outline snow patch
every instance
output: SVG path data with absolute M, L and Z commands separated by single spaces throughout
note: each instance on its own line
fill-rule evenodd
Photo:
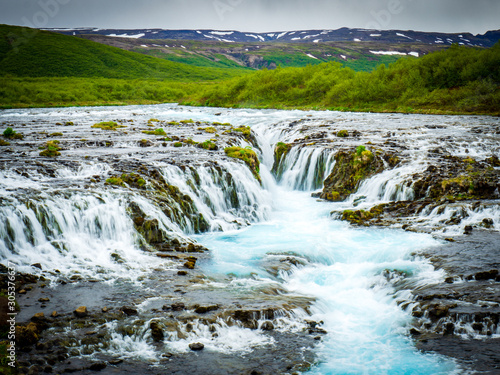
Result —
M 275 34 L 273 33 L 268 33 L 267 36 L 272 37 L 270 38 L 274 37 Z
M 316 39 L 312 42 L 314 43 L 318 43 L 322 40 L 320 39 Z
M 125 33 L 126 34 L 119 34 L 121 35 L 113 34 L 108 34 L 107 36 L 115 37 L 130 38 L 137 38 L 135 39 L 145 36 L 145 34 L 143 33 L 138 34 L 134 35 L 129 35 Z
M 419 57 L 419 53 L 417 52 L 412 52 L 414 51 L 410 52 L 409 51 L 408 55 L 415 56 L 415 57 Z
M 406 53 L 395 51 L 371 51 L 370 49 L 370 53 L 378 55 L 406 55 Z
M 277 34 L 279 35 L 275 38 L 278 39 L 282 37 L 288 33 L 289 32 L 283 32 L 279 34 Z
M 344 55 L 340 55 L 340 57 L 344 59 L 345 60 L 346 60 L 346 56 Z
M 219 35 L 221 36 L 230 35 L 234 33 L 233 31 L 226 32 L 222 31 L 211 31 L 210 34 Z
M 181 44 L 181 48 L 186 49 L 186 47 L 182 45 Z
M 143 45 L 140 46 L 143 47 L 147 48 L 148 46 L 143 44 Z
M 295 38 L 291 38 L 291 40 L 299 40 L 302 38 L 298 37 L 293 37 Z
M 361 42 L 361 40 L 357 38 L 354 38 L 354 41 L 357 42 Z
M 400 33 L 396 33 L 397 36 L 404 37 L 409 39 L 412 40 L 412 38 Z
M 436 40 L 435 43 L 445 43 L 441 40 Z
M 370 37 L 378 37 L 382 35 L 383 34 L 370 34 Z
M 318 58 L 310 54 L 306 54 L 307 56 L 314 59 L 318 59 Z
M 265 40 L 262 36 L 258 35 L 250 34 L 244 34 L 247 36 L 252 37 L 256 39 L 260 39 L 261 41 L 265 41 Z
M 199 34 L 202 34 L 202 32 L 198 30 L 195 31 Z

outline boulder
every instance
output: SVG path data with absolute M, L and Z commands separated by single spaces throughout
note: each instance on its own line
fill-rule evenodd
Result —
M 200 343 L 191 343 L 190 345 L 189 343 L 189 348 L 194 351 L 199 351 L 204 349 L 204 344 Z
M 79 306 L 74 312 L 75 315 L 80 318 L 86 317 L 88 314 L 88 312 L 86 306 Z

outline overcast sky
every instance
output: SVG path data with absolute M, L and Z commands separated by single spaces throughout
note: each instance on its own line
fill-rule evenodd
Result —
M 452 32 L 470 32 L 474 34 L 481 34 L 489 30 L 500 29 L 500 0 L 141 0 L 0 0 L 0 23 L 43 28 L 64 28 L 87 27 L 133 29 L 140 28 L 238 30 L 240 31 L 263 32 L 311 29 L 336 29 L 341 27 Z

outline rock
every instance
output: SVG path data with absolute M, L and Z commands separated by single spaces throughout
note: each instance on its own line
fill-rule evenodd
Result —
M 120 309 L 126 316 L 138 315 L 138 313 L 137 309 L 134 308 L 129 306 L 124 306 Z
M 104 362 L 95 362 L 97 363 L 93 363 L 89 368 L 90 370 L 95 371 L 100 371 L 107 367 L 107 364 Z
M 200 343 L 191 343 L 190 345 L 189 343 L 189 348 L 194 351 L 199 351 L 204 349 L 204 344 Z
M 150 326 L 151 331 L 151 335 L 153 338 L 153 340 L 159 342 L 163 340 L 164 338 L 164 334 L 162 329 L 157 321 L 151 321 Z
M 105 307 L 102 308 L 102 312 L 106 313 L 107 312 L 109 311 L 109 308 L 105 306 Z
M 36 343 L 39 339 L 39 331 L 38 327 L 35 323 L 31 322 L 26 325 L 27 326 L 16 325 L 16 343 L 21 347 L 27 347 L 32 345 Z
M 46 302 L 50 301 L 50 299 L 46 297 L 42 297 L 44 298 L 39 298 L 38 301 L 41 302 Z
M 35 263 L 30 266 L 37 268 L 41 270 L 42 268 L 41 264 L 39 263 Z
M 184 263 L 184 267 L 188 268 L 189 269 L 194 269 L 195 267 L 195 263 L 190 261 Z
M 269 331 L 274 330 L 274 324 L 270 321 L 266 321 L 260 326 L 261 330 L 265 331 Z
M 88 312 L 86 306 L 79 306 L 74 312 L 75 315 L 80 318 L 86 317 L 88 314 Z
M 473 229 L 473 227 L 469 225 L 468 225 L 466 226 L 465 226 L 464 230 L 464 234 L 469 235 L 472 233 Z
M 489 270 L 491 271 L 479 272 L 475 274 L 475 279 L 478 280 L 495 280 L 500 271 L 497 270 Z
M 45 317 L 43 312 L 41 312 L 34 314 L 34 315 L 31 319 L 31 320 L 37 322 L 35 321 L 40 321 L 45 320 Z
M 184 276 L 188 274 L 188 272 L 183 270 L 179 270 L 177 273 L 177 275 Z
M 195 308 L 194 312 L 199 314 L 203 314 L 212 311 L 216 310 L 220 307 L 217 305 L 212 305 L 208 306 L 199 306 Z
M 416 336 L 421 335 L 421 332 L 414 328 L 411 328 L 409 332 L 412 336 Z
M 434 321 L 446 316 L 447 315 L 449 310 L 449 306 L 440 304 L 435 304 L 430 306 L 428 311 L 429 317 L 430 319 Z

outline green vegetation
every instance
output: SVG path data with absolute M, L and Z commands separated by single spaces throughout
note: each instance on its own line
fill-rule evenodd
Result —
M 102 77 L 124 79 L 158 79 L 188 82 L 214 80 L 235 77 L 234 70 L 215 68 L 204 68 L 165 60 L 105 45 L 88 40 L 51 32 L 6 25 L 0 25 L 0 71 L 2 76 L 8 74 L 19 77 Z
M 11 128 L 12 127 L 8 127 L 3 131 L 3 135 L 5 138 L 12 139 L 22 139 L 23 137 L 24 136 L 20 133 L 18 133 Z
M 207 140 L 198 144 L 198 147 L 201 148 L 208 150 L 218 150 L 218 147 L 216 143 L 211 140 Z
M 230 157 L 239 159 L 245 162 L 250 169 L 255 178 L 261 182 L 259 174 L 260 170 L 260 163 L 258 158 L 256 154 L 252 149 L 248 147 L 247 148 L 243 148 L 236 146 L 232 146 L 234 147 L 229 147 L 224 149 L 226 155 Z
M 11 144 L 3 139 L 0 139 L 0 146 L 7 146 Z
M 150 135 L 166 136 L 166 132 L 161 128 L 159 128 L 151 131 L 143 130 L 142 133 Z
M 93 128 L 99 128 L 105 130 L 115 130 L 119 128 L 124 128 L 127 126 L 121 125 L 113 121 L 109 121 L 107 122 L 103 122 L 97 123 L 91 126 Z
M 182 147 L 183 145 L 183 143 L 181 142 L 176 142 L 172 145 L 175 147 Z
M 205 131 L 207 133 L 212 133 L 210 134 L 216 133 L 216 128 L 212 126 L 208 127 L 202 128 L 201 127 L 197 129 L 200 130 Z
M 336 136 L 339 137 L 348 137 L 349 134 L 347 130 L 341 130 L 337 132 Z
M 40 156 L 53 157 L 59 156 L 62 154 L 58 151 L 62 148 L 59 147 L 59 143 L 61 143 L 57 140 L 54 140 L 46 142 L 45 147 L 42 147 L 43 151 L 40 152 Z
M 410 58 L 403 58 L 388 66 L 382 65 L 372 72 L 356 72 L 337 63 L 327 63 L 301 68 L 278 69 L 271 71 L 261 71 L 226 81 L 214 87 L 206 87 L 185 103 L 227 107 L 298 108 L 390 112 L 451 113 L 500 113 L 500 42 L 491 49 L 483 49 L 463 47 L 455 45 L 446 50 L 433 53 L 418 59 Z
M 202 105 L 228 107 L 323 109 L 333 110 L 449 114 L 457 113 L 474 114 L 500 114 L 500 43 L 489 49 L 467 47 L 455 45 L 419 58 L 369 55 L 356 44 L 339 46 L 296 43 L 292 46 L 284 44 L 265 45 L 242 53 L 257 56 L 257 68 L 278 66 L 275 70 L 252 71 L 241 67 L 223 52 L 208 51 L 214 46 L 206 44 L 202 52 L 190 53 L 178 48 L 172 53 L 157 51 L 159 58 L 100 44 L 86 39 L 19 27 L 0 25 L 0 108 L 114 104 L 146 104 L 174 102 L 190 105 Z M 174 60 L 199 61 L 192 64 L 168 61 L 168 57 Z M 219 49 L 225 45 L 215 43 Z M 244 45 L 233 44 L 236 49 Z
M 106 178 L 105 185 L 109 185 L 124 186 L 124 184 L 123 180 L 119 177 L 111 177 L 107 179 Z

